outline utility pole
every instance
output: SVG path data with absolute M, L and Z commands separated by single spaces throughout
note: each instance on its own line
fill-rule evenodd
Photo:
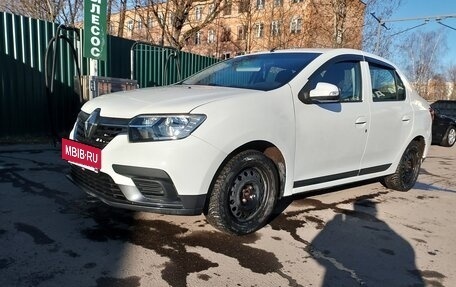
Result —
M 381 30 L 382 25 L 385 29 L 389 30 L 390 29 L 386 26 L 385 22 L 380 19 L 381 18 L 376 17 L 375 13 L 371 13 L 371 16 L 378 22 L 377 33 L 377 40 L 375 49 L 375 53 L 378 54 L 379 46 L 380 42 Z
M 378 54 L 379 50 L 381 31 L 381 27 L 382 27 L 388 30 L 391 29 L 386 26 L 386 23 L 396 22 L 413 21 L 423 20 L 425 22 L 423 23 L 392 35 L 393 36 L 410 30 L 426 24 L 430 22 L 431 21 L 435 21 L 440 24 L 444 26 L 453 30 L 456 30 L 456 28 L 444 24 L 440 22 L 449 18 L 456 18 L 456 14 L 445 15 L 435 16 L 420 17 L 410 18 L 405 18 L 385 20 L 379 18 L 375 16 L 375 13 L 371 13 L 371 16 L 375 18 L 375 19 L 378 23 L 377 32 L 377 41 L 375 51 L 376 54 Z

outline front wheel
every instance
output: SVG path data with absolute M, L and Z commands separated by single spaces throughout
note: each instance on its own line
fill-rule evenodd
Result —
M 417 141 L 412 141 L 407 147 L 403 155 L 402 156 L 395 173 L 391 175 L 384 177 L 381 182 L 385 187 L 396 190 L 401 191 L 408 191 L 415 185 L 419 172 L 421 166 L 423 150 L 423 146 Z
M 277 170 L 274 163 L 262 153 L 254 150 L 249 150 L 240 153 L 231 158 L 221 169 L 216 177 L 212 187 L 208 208 L 206 216 L 210 224 L 222 231 L 233 234 L 242 235 L 251 233 L 257 230 L 266 224 L 272 212 L 276 202 L 278 194 L 278 179 Z
M 445 135 L 442 140 L 441 145 L 447 147 L 451 147 L 455 144 L 456 140 L 456 129 L 454 126 L 450 126 L 446 132 Z

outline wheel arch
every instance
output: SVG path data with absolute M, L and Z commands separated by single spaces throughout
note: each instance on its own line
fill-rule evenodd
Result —
M 423 153 L 426 145 L 426 143 L 425 138 L 422 136 L 417 136 L 411 141 L 415 141 L 419 143 L 422 149 L 422 151 Z
M 421 135 L 417 135 L 419 136 L 414 137 L 411 142 L 417 142 L 419 145 L 421 149 L 421 154 L 422 160 L 423 162 L 427 154 L 427 150 L 428 150 L 431 143 L 427 143 L 425 137 Z M 405 150 L 404 151 L 405 153 Z
M 248 150 L 255 150 L 260 152 L 273 161 L 277 171 L 279 179 L 279 189 L 278 198 L 282 197 L 285 189 L 286 175 L 286 168 L 285 159 L 282 153 L 279 148 L 275 145 L 267 141 L 260 140 L 256 141 L 252 141 L 240 146 L 227 155 L 218 168 L 213 177 L 209 186 L 203 211 L 207 215 L 208 206 L 211 195 L 211 189 L 221 170 L 229 160 L 239 153 Z
M 404 192 L 410 190 L 416 184 L 417 180 L 420 170 L 421 164 L 423 160 L 423 155 L 426 145 L 425 140 L 422 136 L 418 136 L 411 140 L 400 159 L 398 165 L 395 169 L 395 172 L 382 178 L 380 182 L 387 188 L 395 190 Z

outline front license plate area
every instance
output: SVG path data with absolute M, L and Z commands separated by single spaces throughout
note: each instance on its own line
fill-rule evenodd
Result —
M 62 159 L 87 169 L 97 172 L 101 169 L 101 155 L 102 157 L 101 149 L 75 141 L 67 139 L 62 139 Z

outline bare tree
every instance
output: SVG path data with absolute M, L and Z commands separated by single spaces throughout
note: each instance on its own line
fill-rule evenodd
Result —
M 446 79 L 447 78 L 440 74 L 434 76 L 433 77 L 428 83 L 428 97 L 427 99 L 431 101 L 444 100 L 448 100 L 449 88 L 449 87 Z
M 356 19 L 362 19 L 364 6 L 359 0 L 310 0 L 305 2 L 297 0 L 273 0 L 269 1 L 259 0 L 236 0 L 236 4 L 239 9 L 238 27 L 232 43 L 239 51 L 248 53 L 254 50 L 259 50 L 280 48 L 281 49 L 297 47 L 342 47 L 361 48 L 361 39 L 362 23 L 356 25 Z
M 265 25 L 265 35 L 267 39 L 266 42 L 255 37 L 258 31 L 254 31 L 254 39 L 259 39 L 256 43 L 259 49 L 272 49 L 279 48 L 283 49 L 301 47 L 306 46 L 308 37 L 308 31 L 305 27 L 305 17 L 302 6 L 303 3 L 293 3 L 293 0 L 288 3 L 283 0 L 271 1 L 267 2 L 267 10 L 269 11 L 264 19 Z
M 338 48 L 343 47 L 344 41 L 346 37 L 345 28 L 347 20 L 347 0 L 331 0 L 331 4 L 333 13 L 334 14 L 333 19 L 333 27 L 334 31 L 333 36 L 333 45 Z
M 363 45 L 363 49 L 373 53 L 375 52 L 381 56 L 388 57 L 393 49 L 394 45 L 392 45 L 393 39 L 391 35 L 397 31 L 393 28 L 388 26 L 388 30 L 382 26 L 379 27 L 379 22 L 370 14 L 374 14 L 377 19 L 384 20 L 390 19 L 394 11 L 401 6 L 403 0 L 365 0 L 364 2 L 366 5 L 364 20 Z
M 223 8 L 224 0 L 203 0 L 199 1 L 187 0 L 171 0 L 167 1 L 157 0 L 136 0 L 137 7 L 142 7 L 137 16 L 142 18 L 145 15 L 153 16 L 155 22 L 161 30 L 160 44 L 167 44 L 180 50 L 193 39 L 204 28 L 213 22 L 215 18 L 219 15 Z M 202 9 L 210 9 L 204 13 Z
M 403 39 L 402 44 L 399 45 L 401 51 L 404 51 L 403 64 L 415 88 L 420 95 L 425 98 L 431 100 L 435 97 L 431 92 L 430 88 L 432 80 L 438 74 L 441 69 L 441 62 L 440 64 L 441 55 L 445 54 L 446 50 L 446 35 L 441 31 L 430 31 L 428 32 L 416 32 Z
M 341 47 L 361 49 L 362 43 L 363 18 L 364 16 L 365 4 L 358 0 L 309 0 L 308 9 L 311 13 L 308 18 L 305 24 L 306 29 L 309 38 L 307 46 L 312 47 L 341 48 Z
M 20 0 L 16 1 L 10 0 L 12 1 L 3 1 L 0 5 L 0 10 L 12 13 L 34 18 L 41 19 L 53 22 L 57 19 L 62 8 L 62 0 L 54 1 L 48 0 L 44 1 L 36 0 Z
M 120 18 L 119 16 L 118 31 L 117 36 L 122 37 L 123 37 L 125 22 L 127 7 L 127 0 L 120 0 L 119 7 L 119 12 Z
M 15 1 L 12 0 L 8 1 L 2 1 L 0 4 L 0 10 L 29 17 L 63 24 L 73 26 L 78 22 L 81 21 L 83 8 L 83 0 L 48 0 L 44 1 L 36 0 L 21 0 Z
M 265 18 L 260 20 L 259 16 L 262 11 L 264 14 L 265 8 L 264 1 L 258 0 L 238 0 L 230 2 L 238 9 L 239 16 L 237 20 L 238 24 L 233 31 L 229 31 L 233 34 L 228 40 L 229 43 L 225 43 L 226 48 L 231 45 L 231 50 L 236 50 L 238 54 L 246 53 L 250 53 L 255 45 L 254 31 L 255 27 L 261 23 L 263 26 L 263 35 L 264 33 Z
M 112 26 L 111 19 L 113 3 L 113 0 L 108 0 L 107 5 L 107 25 L 109 33 L 113 34 L 112 33 L 113 31 Z
M 294 0 L 237 0 L 231 3 L 238 9 L 236 18 L 237 26 L 231 26 L 233 30 L 229 32 L 231 38 L 226 42 L 225 32 L 222 25 L 218 28 L 222 31 L 218 35 L 223 40 L 214 47 L 217 56 L 219 51 L 223 51 L 239 53 L 249 53 L 253 51 L 277 48 L 281 49 L 299 47 L 344 47 L 361 48 L 361 38 L 364 4 L 358 0 L 310 0 L 306 1 Z M 217 25 L 221 25 L 225 23 L 224 19 L 218 20 Z M 210 29 L 215 26 L 213 23 Z
M 454 64 L 448 68 L 446 72 L 447 78 L 447 80 L 450 86 L 449 88 L 450 90 L 448 94 L 449 94 L 449 99 L 452 100 L 456 100 L 456 65 Z
M 60 12 L 59 13 L 59 17 L 62 21 L 61 22 L 66 25 L 69 26 L 74 26 L 79 22 L 82 20 L 83 14 L 83 4 L 84 0 L 63 0 L 62 3 L 62 7 Z

